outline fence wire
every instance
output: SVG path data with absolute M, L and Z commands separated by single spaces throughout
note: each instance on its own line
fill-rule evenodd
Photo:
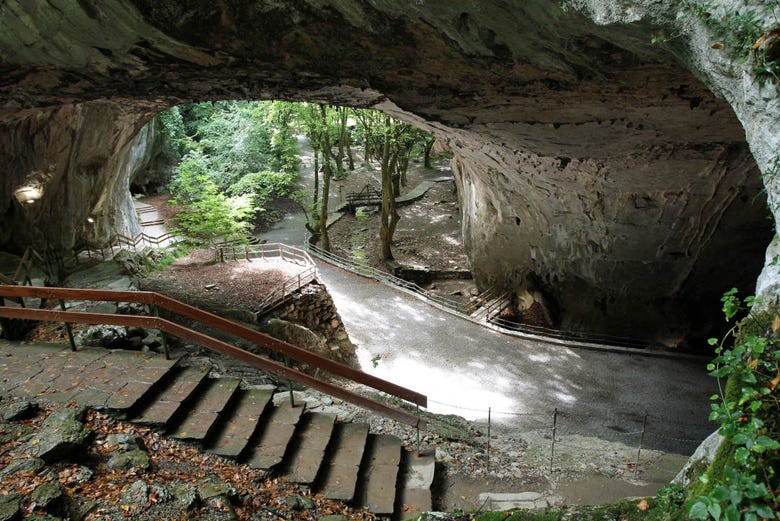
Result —
M 481 413 L 488 419 L 487 432 L 491 432 L 491 424 L 497 416 L 519 420 L 519 433 L 537 432 L 543 434 L 543 439 L 549 440 L 548 470 L 552 473 L 562 465 L 576 464 L 581 465 L 596 461 L 611 461 L 612 466 L 622 468 L 624 473 L 632 473 L 637 479 L 649 461 L 648 451 L 672 452 L 684 455 L 689 454 L 715 429 L 715 425 L 705 420 L 698 422 L 676 420 L 664 416 L 656 410 L 654 414 L 636 411 L 645 411 L 639 404 L 631 404 L 636 410 L 610 410 L 589 414 L 554 408 L 544 412 L 510 411 L 495 409 L 488 407 L 470 407 L 428 399 L 430 404 L 468 413 Z M 486 470 L 490 470 L 490 438 L 496 444 L 502 437 L 494 429 L 486 442 L 488 446 L 483 457 Z M 603 444 L 594 443 L 593 438 L 603 440 Z

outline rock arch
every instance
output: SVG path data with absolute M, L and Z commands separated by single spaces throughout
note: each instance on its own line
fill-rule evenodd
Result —
M 424 127 L 446 140 L 454 152 L 462 203 L 464 235 L 475 276 L 484 286 L 493 281 L 522 291 L 529 276 L 545 284 L 544 295 L 554 300 L 563 326 L 644 336 L 661 332 L 659 340 L 673 342 L 709 328 L 718 295 L 730 285 L 752 286 L 771 233 L 765 205 L 754 203 L 762 188 L 760 173 L 771 171 L 780 139 L 780 111 L 774 86 L 754 83 L 747 67 L 733 63 L 710 46 L 713 38 L 697 20 L 683 17 L 676 1 L 530 0 L 518 7 L 502 2 L 359 1 L 232 1 L 84 0 L 66 3 L 7 0 L 0 8 L 0 151 L 3 156 L 0 247 L 17 248 L 30 239 L 21 210 L 9 195 L 31 170 L 47 171 L 55 181 L 40 205 L 28 215 L 63 249 L 80 240 L 88 215 L 99 214 L 102 234 L 127 224 L 126 180 L 117 173 L 138 130 L 160 109 L 186 101 L 230 98 L 306 100 L 378 108 Z M 759 284 L 763 292 L 774 292 L 775 267 L 769 262 Z M 666 46 L 650 46 L 653 33 L 675 34 Z M 776 202 L 777 189 L 773 179 L 767 182 L 770 203 Z

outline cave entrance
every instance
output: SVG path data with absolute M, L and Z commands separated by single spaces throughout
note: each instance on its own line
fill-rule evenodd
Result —
M 456 183 L 449 165 L 452 155 L 440 147 L 434 148 L 435 137 L 413 126 L 372 110 L 289 102 L 219 101 L 177 106 L 158 114 L 147 126 L 155 137 L 153 158 L 130 179 L 130 189 L 139 204 L 150 204 L 174 226 L 179 225 L 184 234 L 205 239 L 214 236 L 243 240 L 285 243 L 302 247 L 310 236 L 323 234 L 318 217 L 323 211 L 322 199 L 327 198 L 327 230 L 330 253 L 347 262 L 378 269 L 418 284 L 456 306 L 467 306 L 476 293 L 462 244 L 460 207 Z M 381 219 L 384 189 L 392 191 L 395 209 L 388 210 L 398 215 L 389 250 L 393 258 L 383 258 Z M 376 197 L 350 206 L 351 195 L 369 189 Z

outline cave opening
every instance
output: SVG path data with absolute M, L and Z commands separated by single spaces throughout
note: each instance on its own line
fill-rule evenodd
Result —
M 681 37 L 665 46 L 650 46 L 651 34 L 669 21 L 647 17 L 629 21 L 534 1 L 518 9 L 490 2 L 475 11 L 456 4 L 435 10 L 421 3 L 402 8 L 394 3 L 330 9 L 255 9 L 240 1 L 231 8 L 210 8 L 204 3 L 165 8 L 144 1 L 118 2 L 110 8 L 74 6 L 66 26 L 51 27 L 58 13 L 3 10 L 10 38 L 0 37 L 5 75 L 0 120 L 0 149 L 7 161 L 2 194 L 9 194 L 29 172 L 40 170 L 52 176 L 52 190 L 28 214 L 45 228 L 55 246 L 66 250 L 90 234 L 104 238 L 115 231 L 134 235 L 132 200 L 123 193 L 129 156 L 145 153 L 136 133 L 159 111 L 183 102 L 225 99 L 283 99 L 377 108 L 431 132 L 451 149 L 461 208 L 464 245 L 477 283 L 483 290 L 495 284 L 517 294 L 529 293 L 529 275 L 537 275 L 558 328 L 645 338 L 668 348 L 694 347 L 720 325 L 719 296 L 733 285 L 751 294 L 772 230 L 760 194 L 763 182 L 749 147 L 761 139 L 722 97 L 733 98 L 733 93 L 704 73 Z M 6 219 L 0 233 L 0 248 L 19 252 L 30 238 L 19 205 L 3 196 L 0 212 Z M 37 28 L 22 52 L 14 35 L 26 34 L 32 22 Z M 756 104 L 732 104 L 741 112 Z M 45 35 L 58 34 L 56 46 Z

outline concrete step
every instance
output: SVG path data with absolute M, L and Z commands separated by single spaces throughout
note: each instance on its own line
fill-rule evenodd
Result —
M 366 458 L 367 464 L 361 485 L 362 493 L 359 503 L 373 513 L 381 515 L 388 515 L 393 513 L 397 492 L 397 486 L 401 456 L 401 439 L 391 435 L 369 435 Z
M 302 415 L 305 409 L 305 404 L 298 404 L 294 407 L 287 401 L 272 409 L 269 415 L 265 418 L 262 432 L 255 447 L 251 449 L 246 459 L 246 464 L 253 468 L 268 470 L 278 465 L 282 461 Z
M 228 405 L 233 398 L 240 384 L 240 380 L 235 378 L 221 378 L 212 380 L 208 386 L 192 405 L 183 421 L 171 434 L 173 438 L 202 442 L 207 438 L 209 433 L 218 421 L 222 412 Z
M 321 493 L 325 498 L 337 500 L 352 501 L 354 497 L 358 475 L 365 448 L 369 428 L 368 424 L 358 423 L 339 424 L 334 438 L 333 449 L 330 456 L 330 460 L 325 470 Z
M 290 454 L 288 468 L 285 475 L 290 482 L 309 484 L 314 482 L 324 459 L 327 447 L 333 433 L 336 416 L 332 414 L 320 413 L 307 413 L 301 423 L 297 443 Z
M 218 433 L 209 451 L 225 457 L 238 458 L 243 451 L 258 428 L 260 423 L 260 419 L 272 398 L 274 390 L 273 385 L 262 388 L 250 389 L 242 392 L 234 409 L 230 412 L 229 417 L 225 418 L 223 426 Z
M 134 418 L 133 422 L 146 425 L 164 427 L 168 425 L 176 414 L 204 381 L 209 371 L 203 367 L 187 367 L 179 369 L 168 384 L 161 391 L 159 395 Z
M 401 481 L 404 485 L 401 495 L 400 500 L 405 518 L 415 517 L 418 513 L 432 511 L 431 486 L 433 482 L 435 467 L 435 454 L 433 450 L 423 452 L 411 451 L 405 451 L 402 460 L 402 470 Z

